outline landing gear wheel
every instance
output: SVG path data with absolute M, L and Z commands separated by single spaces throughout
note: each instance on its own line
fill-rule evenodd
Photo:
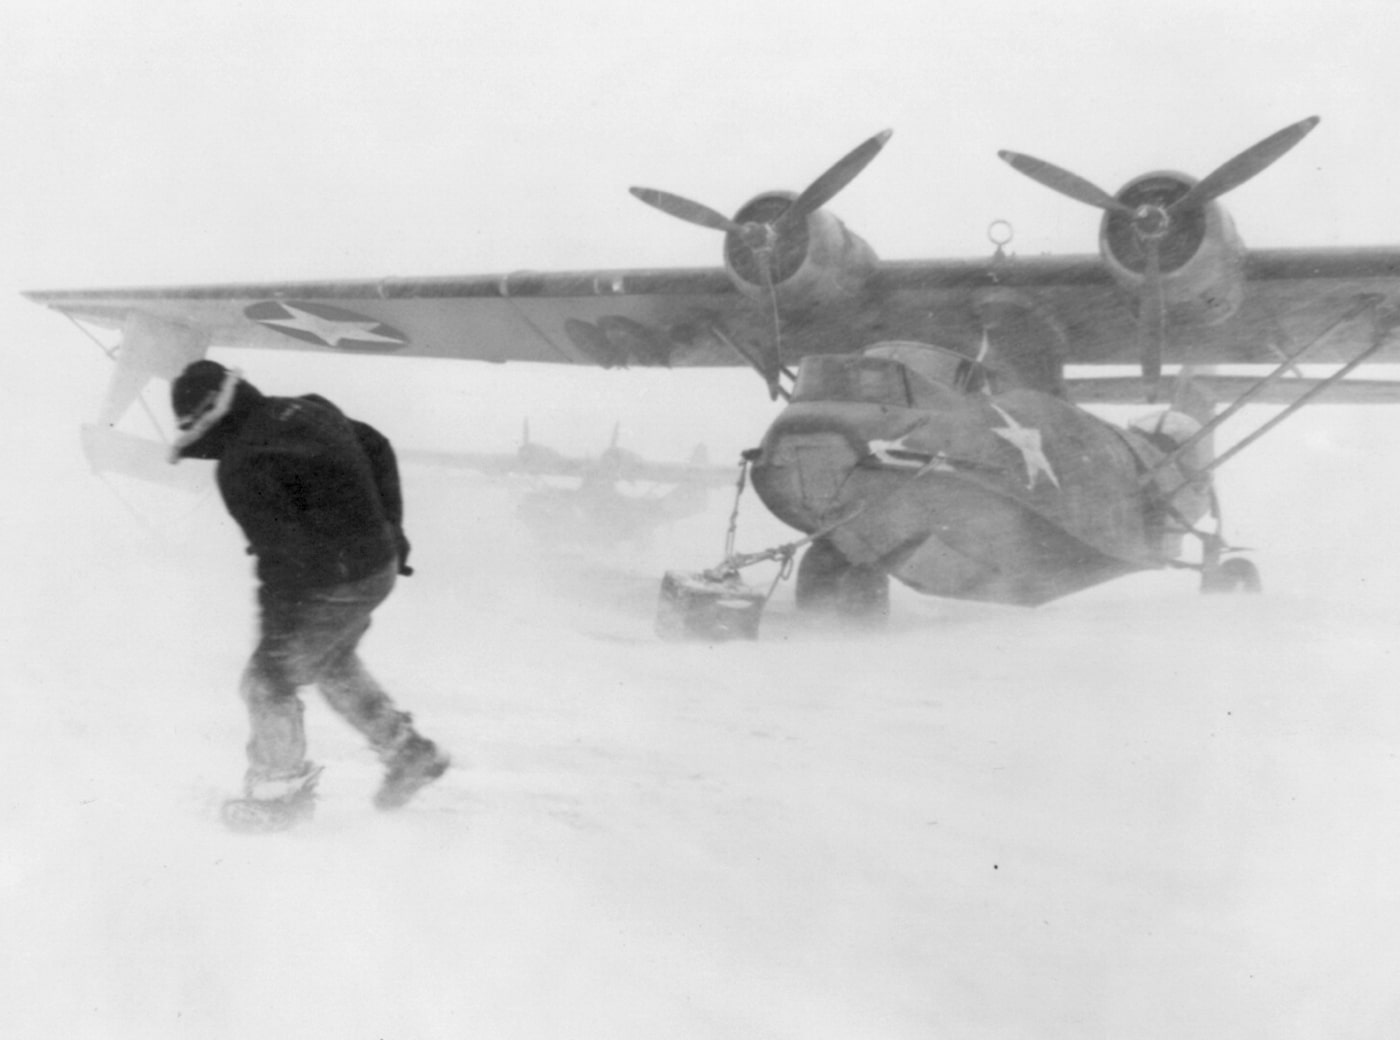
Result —
M 798 610 L 830 613 L 845 619 L 881 623 L 887 619 L 889 612 L 889 579 L 884 571 L 872 565 L 851 564 L 838 549 L 826 539 L 816 539 L 801 557 L 796 573 L 795 598 Z
M 1262 586 L 1258 569 L 1253 562 L 1242 558 L 1232 558 L 1212 567 L 1206 567 L 1202 573 L 1201 591 L 1206 594 L 1222 594 L 1239 593 L 1256 594 L 1261 592 Z

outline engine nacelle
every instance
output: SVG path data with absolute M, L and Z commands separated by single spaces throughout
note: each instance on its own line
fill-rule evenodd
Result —
M 771 244 L 769 263 L 772 281 L 782 307 L 795 308 L 830 299 L 857 293 L 878 263 L 875 253 L 865 241 L 848 230 L 838 218 L 820 208 L 790 228 L 784 228 Z M 723 260 L 728 274 L 738 288 L 752 298 L 766 300 L 768 292 L 760 252 L 742 235 L 730 232 L 726 237 Z M 743 206 L 733 219 L 740 224 L 773 224 L 797 196 L 792 192 L 772 191 L 756 196 Z
M 1217 201 L 1170 212 L 1169 225 L 1158 246 L 1160 278 L 1164 299 L 1173 323 L 1215 325 L 1235 314 L 1244 296 L 1245 247 L 1229 215 Z M 1117 284 L 1139 300 L 1145 287 L 1146 244 L 1128 213 L 1106 212 L 1100 228 L 1100 254 Z M 1184 195 L 1197 181 L 1188 175 L 1174 172 L 1155 172 L 1134 179 L 1117 193 L 1118 200 L 1131 207 L 1165 207 Z

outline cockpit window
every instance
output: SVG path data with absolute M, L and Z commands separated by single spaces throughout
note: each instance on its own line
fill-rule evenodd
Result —
M 867 357 L 887 358 L 907 366 L 910 371 L 935 383 L 940 383 L 964 392 L 977 392 L 987 388 L 987 371 L 979 361 L 958 352 L 930 344 L 908 341 L 888 341 L 871 346 L 864 352 Z
M 976 360 L 951 350 L 921 343 L 888 341 L 878 344 L 858 354 L 808 356 L 801 363 L 792 398 L 794 402 L 835 401 L 876 404 L 898 407 L 928 407 L 945 398 L 950 389 L 960 394 L 977 393 L 987 390 L 987 370 Z
M 806 357 L 801 364 L 792 397 L 793 402 L 830 401 L 856 402 L 910 408 L 912 403 L 903 365 L 891 360 L 855 355 L 819 355 Z

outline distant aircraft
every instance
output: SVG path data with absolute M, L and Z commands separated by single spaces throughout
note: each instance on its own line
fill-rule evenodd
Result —
M 477 471 L 494 475 L 537 477 L 536 486 L 521 498 L 518 509 L 520 519 L 535 536 L 553 545 L 605 544 L 642 541 L 660 527 L 702 513 L 708 505 L 710 488 L 736 483 L 737 467 L 712 467 L 703 444 L 697 447 L 686 464 L 653 462 L 618 446 L 619 428 L 615 425 L 609 447 L 595 458 L 571 457 L 531 440 L 529 420 L 525 420 L 520 448 L 513 454 L 483 454 L 407 449 L 399 453 L 402 461 Z M 544 478 L 567 480 L 563 485 L 546 482 Z
M 1066 196 L 1102 210 L 1098 254 L 1020 258 L 1006 254 L 1009 230 L 1001 229 L 991 258 L 885 261 L 824 208 L 886 146 L 887 130 L 844 156 L 800 193 L 760 193 L 732 217 L 668 192 L 634 187 L 636 197 L 674 217 L 723 233 L 723 266 L 428 278 L 30 292 L 29 298 L 80 320 L 122 330 L 116 374 L 91 440 L 102 439 L 150 376 L 168 377 L 213 346 L 303 349 L 341 356 L 360 353 L 623 366 L 748 365 L 757 371 L 781 409 L 750 459 L 753 487 L 772 513 L 812 539 L 796 571 L 797 603 L 860 615 L 885 611 L 890 577 L 935 596 L 1033 606 L 1132 572 L 1172 567 L 1197 570 L 1205 590 L 1257 588 L 1258 574 L 1223 535 L 1212 473 L 1239 449 L 1215 456 L 1212 436 L 1245 402 L 1289 402 L 1284 417 L 1325 389 L 1335 401 L 1398 400 L 1400 384 L 1345 379 L 1364 360 L 1395 361 L 1400 248 L 1246 250 L 1220 200 L 1296 146 L 1319 122 L 1311 117 L 1269 136 L 1201 179 L 1166 171 L 1136 177 L 1114 195 L 1046 161 L 1002 151 L 1011 167 Z M 1110 424 L 1083 406 L 1145 401 L 1152 410 L 1126 428 Z M 1325 379 L 1301 375 L 1301 362 L 1332 365 Z M 1066 365 L 1097 369 L 1108 377 L 1067 378 Z M 1218 375 L 1220 365 L 1256 366 L 1248 377 Z M 1132 379 L 1111 372 L 1128 364 L 1141 369 Z

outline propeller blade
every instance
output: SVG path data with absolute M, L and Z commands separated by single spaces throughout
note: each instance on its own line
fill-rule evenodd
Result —
M 1320 117 L 1313 116 L 1286 127 L 1242 152 L 1222 165 L 1195 185 L 1168 208 L 1174 210 L 1204 204 L 1238 187 L 1271 165 L 1299 143 L 1320 122 Z
M 1159 238 L 1149 238 L 1145 240 L 1146 253 L 1144 295 L 1139 328 L 1142 372 L 1149 402 L 1155 402 L 1161 376 L 1165 334 L 1165 303 L 1160 275 Z
M 629 192 L 643 202 L 679 219 L 704 227 L 726 232 L 740 233 L 744 228 L 722 214 L 704 205 L 664 191 L 640 187 L 631 187 Z
M 793 202 L 778 220 L 784 223 L 797 222 L 823 206 L 848 185 L 878 154 L 892 135 L 892 129 L 886 129 L 867 140 L 839 160 L 807 187 Z
M 1025 154 L 1003 150 L 998 152 L 998 156 L 1018 171 L 1043 185 L 1071 198 L 1106 211 L 1133 214 L 1134 210 L 1087 180 L 1052 164 Z

